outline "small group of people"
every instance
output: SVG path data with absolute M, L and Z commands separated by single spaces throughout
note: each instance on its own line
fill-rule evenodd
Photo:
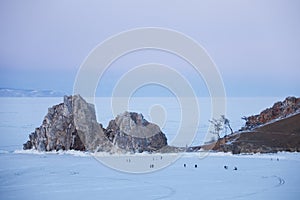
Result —
M 184 163 L 183 167 L 184 165 L 184 169 L 185 168 L 188 166 Z M 194 166 L 194 168 L 197 168 L 198 167 L 196 163 Z
M 224 169 L 226 169 L 226 170 L 230 168 L 226 165 L 224 165 Z M 234 165 L 233 170 L 237 170 L 237 167 L 235 166 Z
M 279 158 L 276 159 L 278 162 L 279 160 Z M 271 161 L 273 161 L 273 158 L 271 158 Z M 274 159 L 274 160 L 275 160 L 275 159 Z

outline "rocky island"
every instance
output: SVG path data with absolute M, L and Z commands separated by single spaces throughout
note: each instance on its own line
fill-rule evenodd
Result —
M 125 112 L 119 115 L 113 120 L 111 120 L 107 128 L 103 128 L 103 126 L 97 122 L 94 105 L 88 103 L 79 95 L 75 95 L 73 96 L 65 96 L 63 103 L 54 106 L 48 109 L 48 112 L 44 118 L 41 126 L 35 129 L 35 131 L 29 135 L 29 140 L 23 145 L 23 149 L 35 149 L 39 151 L 67 150 L 94 151 L 117 152 L 141 152 L 145 151 L 152 152 L 159 150 L 167 145 L 167 139 L 165 135 L 158 126 L 145 120 L 142 114 L 131 112 Z

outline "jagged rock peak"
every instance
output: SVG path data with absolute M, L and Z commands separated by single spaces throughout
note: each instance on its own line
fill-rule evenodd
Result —
M 110 121 L 108 126 L 105 132 L 106 135 L 113 144 L 120 149 L 132 152 L 140 152 L 147 151 L 149 152 L 156 151 L 162 148 L 167 145 L 167 139 L 165 135 L 156 124 L 151 123 L 144 119 L 143 115 L 133 112 L 124 112 L 116 117 L 115 119 Z
M 104 135 L 101 125 L 97 123 L 94 106 L 88 103 L 79 95 L 75 95 L 73 96 L 64 96 L 64 102 L 57 105 L 55 105 L 48 109 L 48 112 L 44 118 L 41 126 L 35 129 L 35 131 L 29 135 L 29 140 L 23 145 L 23 149 L 36 149 L 40 151 L 65 150 L 75 149 L 76 150 L 94 150 L 100 146 L 103 150 L 107 150 L 111 147 L 111 143 L 109 141 Z

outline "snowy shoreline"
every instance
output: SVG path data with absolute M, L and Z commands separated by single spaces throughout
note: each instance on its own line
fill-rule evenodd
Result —
M 95 156 L 100 157 L 123 157 L 121 156 L 128 157 L 133 157 L 138 156 L 136 157 L 147 156 L 168 156 L 191 157 L 203 157 L 204 154 L 209 157 L 225 157 L 248 158 L 275 158 L 273 157 L 285 159 L 285 156 L 295 155 L 300 155 L 300 152 L 289 152 L 285 151 L 274 153 L 263 153 L 241 154 L 233 154 L 230 152 L 217 152 L 211 151 L 191 152 L 169 153 L 146 153 L 148 152 L 140 153 L 133 153 L 135 154 L 129 153 L 123 154 L 119 153 L 115 153 L 113 154 L 105 152 L 99 152 L 95 153 L 79 151 L 74 150 L 62 151 L 55 151 L 43 152 L 31 149 L 32 150 L 16 150 L 12 152 L 4 151 L 0 151 L 0 154 L 5 154 L 9 153 L 18 154 L 44 155 L 69 155 L 79 157 L 91 157 Z

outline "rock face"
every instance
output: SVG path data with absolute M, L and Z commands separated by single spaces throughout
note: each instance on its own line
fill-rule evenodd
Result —
M 120 115 L 114 120 L 110 121 L 109 125 L 105 130 L 97 121 L 94 106 L 88 103 L 79 95 L 75 95 L 73 96 L 65 96 L 63 103 L 54 106 L 48 109 L 48 113 L 44 118 L 42 125 L 29 135 L 29 140 L 23 145 L 23 149 L 36 149 L 40 151 L 65 150 L 71 150 L 69 149 L 79 150 L 115 152 L 116 151 L 131 152 L 156 151 L 167 145 L 167 139 L 158 126 L 145 120 L 141 114 L 126 112 Z
M 42 125 L 29 135 L 29 140 L 23 146 L 24 149 L 29 149 L 33 148 L 41 151 L 64 150 L 68 150 L 72 149 L 77 150 L 96 150 L 98 146 L 104 150 L 108 150 L 112 145 L 104 135 L 101 125 L 96 122 L 96 118 L 94 106 L 85 102 L 78 94 L 73 96 L 65 96 L 63 103 L 54 106 L 48 109 L 48 113 L 44 118 Z
M 284 118 L 294 113 L 300 112 L 300 98 L 292 97 L 288 97 L 282 102 L 278 102 L 274 104 L 271 108 L 268 108 L 261 112 L 260 114 L 242 118 L 246 120 L 245 126 L 241 128 L 242 132 L 244 130 L 251 130 L 259 126 L 269 122 L 276 119 Z
M 85 150 L 85 147 L 82 142 L 75 128 L 73 120 L 73 115 L 72 97 L 68 97 L 64 96 L 64 103 L 59 104 L 52 107 L 48 109 L 48 112 L 43 121 L 41 126 L 35 129 L 35 131 L 29 135 L 29 140 L 23 146 L 24 149 L 29 149 L 34 148 L 40 151 L 63 150 L 75 149 L 78 150 Z
M 117 116 L 116 119 L 110 121 L 109 125 L 105 131 L 106 136 L 117 147 L 126 151 L 135 152 L 141 152 L 146 151 L 150 152 L 159 150 L 167 145 L 167 139 L 158 126 L 145 120 L 142 114 L 131 112 L 125 112 L 122 114 Z
M 86 103 L 84 99 L 80 96 L 79 95 L 75 95 L 74 97 L 73 95 L 73 120 L 75 128 L 81 140 L 85 146 L 86 149 L 92 151 L 109 151 L 111 150 L 113 145 L 112 144 L 105 135 L 103 130 L 102 125 L 97 122 L 96 117 L 94 105 Z

